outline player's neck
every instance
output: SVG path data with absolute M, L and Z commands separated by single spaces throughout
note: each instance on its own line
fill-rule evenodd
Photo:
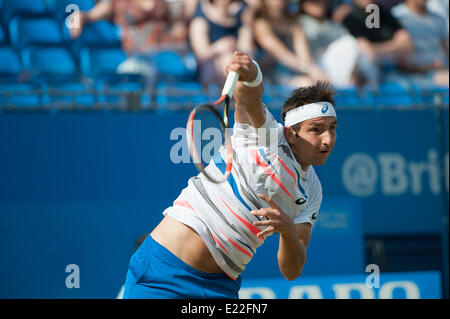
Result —
M 291 153 L 293 154 L 295 159 L 300 166 L 300 167 L 302 170 L 302 171 L 306 172 L 311 164 L 309 164 L 305 162 L 297 155 L 293 152 Z
M 311 164 L 307 164 L 300 162 L 297 158 L 297 161 L 300 165 L 302 170 L 305 172 L 307 171 L 310 165 Z

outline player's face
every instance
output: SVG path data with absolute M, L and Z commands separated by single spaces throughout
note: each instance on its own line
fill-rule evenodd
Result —
M 320 117 L 302 122 L 300 127 L 295 136 L 290 139 L 292 143 L 291 148 L 297 160 L 301 165 L 304 170 L 310 165 L 320 165 L 324 164 L 334 147 L 337 135 L 336 132 L 337 121 L 335 117 Z

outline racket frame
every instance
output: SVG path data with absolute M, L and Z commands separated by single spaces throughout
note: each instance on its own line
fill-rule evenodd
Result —
M 218 100 L 211 104 L 202 104 L 195 107 L 190 113 L 187 123 L 186 129 L 188 149 L 196 167 L 201 172 L 211 181 L 215 183 L 221 183 L 227 180 L 231 173 L 232 166 L 233 152 L 230 133 L 229 130 L 229 105 L 233 95 L 234 89 L 237 83 L 239 76 L 237 72 L 229 71 L 228 75 L 223 88 L 221 97 Z M 206 167 L 202 165 L 201 155 L 198 154 L 193 133 L 193 126 L 196 113 L 203 109 L 205 109 L 213 114 L 219 122 L 224 138 L 224 143 L 226 150 L 225 163 L 226 161 L 226 168 L 222 178 L 218 180 L 214 179 L 210 175 L 206 173 Z M 220 103 L 224 102 L 223 118 L 216 109 L 217 105 L 222 104 Z

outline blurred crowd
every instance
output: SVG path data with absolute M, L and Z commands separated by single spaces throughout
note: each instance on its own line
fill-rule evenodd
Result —
M 81 13 L 80 18 L 81 27 L 71 29 L 71 38 L 77 38 L 83 31 L 83 26 L 99 20 L 110 20 L 121 28 L 122 47 L 131 58 L 150 56 L 159 50 L 165 49 L 194 53 L 198 71 L 198 80 L 205 85 L 214 82 L 220 84 L 224 82 L 224 65 L 235 50 L 247 52 L 260 64 L 267 82 L 292 86 L 303 86 L 319 80 L 329 80 L 336 88 L 369 85 L 375 87 L 383 82 L 403 82 L 408 84 L 449 86 L 449 4 L 448 0 L 282 0 L 100 0 L 92 9 Z

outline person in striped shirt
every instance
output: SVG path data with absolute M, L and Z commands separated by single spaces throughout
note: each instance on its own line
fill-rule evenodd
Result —
M 288 281 L 300 276 L 306 261 L 306 252 L 310 239 L 312 228 L 318 216 L 322 199 L 322 188 L 313 166 L 324 164 L 332 151 L 336 140 L 337 117 L 334 108 L 334 92 L 327 83 L 321 82 L 294 90 L 283 106 L 281 116 L 284 126 L 275 120 L 269 110 L 262 102 L 264 88 L 259 68 L 246 53 L 235 52 L 225 71 L 236 71 L 239 75 L 239 81 L 234 91 L 235 103 L 235 122 L 232 135 L 233 155 L 232 173 L 226 182 L 218 184 L 213 183 L 200 174 L 189 179 L 188 184 L 171 206 L 163 212 L 164 217 L 133 256 L 130 262 L 125 285 L 124 298 L 238 298 L 242 273 L 263 241 L 274 233 L 279 234 L 278 263 L 281 272 Z M 222 149 L 206 169 L 225 172 L 224 154 Z

